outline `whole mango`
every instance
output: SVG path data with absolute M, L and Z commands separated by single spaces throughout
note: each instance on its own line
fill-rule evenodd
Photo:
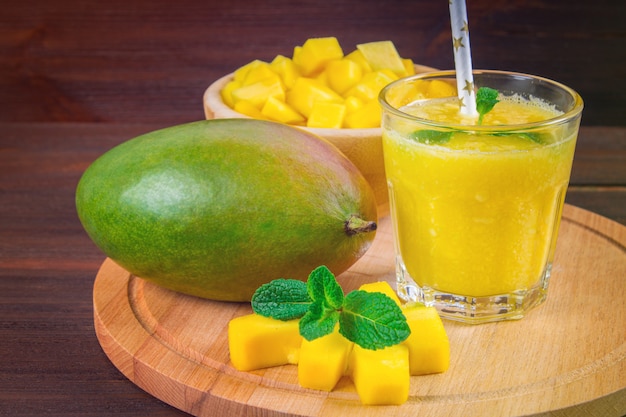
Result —
M 373 193 L 360 172 L 338 149 L 324 140 L 304 131 L 278 123 L 248 119 L 219 119 L 183 124 L 148 133 L 123 143 L 103 154 L 84 172 L 76 191 L 77 213 L 88 235 L 105 254 L 133 274 L 172 290 L 205 298 L 227 301 L 248 301 L 259 286 L 276 278 L 292 278 L 306 280 L 310 272 L 320 265 L 326 265 L 335 275 L 343 272 L 361 257 L 369 247 L 375 235 L 377 216 Z

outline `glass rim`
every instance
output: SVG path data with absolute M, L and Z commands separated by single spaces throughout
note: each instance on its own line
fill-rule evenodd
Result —
M 443 129 L 482 131 L 508 131 L 529 130 L 537 128 L 542 128 L 567 122 L 573 120 L 581 114 L 584 106 L 584 102 L 581 96 L 573 89 L 559 82 L 540 76 L 518 72 L 498 70 L 475 70 L 471 71 L 475 75 L 490 74 L 533 79 L 541 81 L 563 90 L 573 98 L 574 104 L 571 109 L 555 117 L 536 122 L 515 124 L 487 125 L 454 124 L 450 123 L 435 121 L 418 117 L 402 111 L 389 103 L 386 98 L 387 92 L 398 85 L 416 80 L 434 78 L 439 78 L 448 76 L 456 79 L 456 70 L 435 71 L 417 74 L 401 78 L 394 81 L 385 86 L 379 93 L 378 100 L 383 110 L 387 111 L 399 117 L 426 125 Z

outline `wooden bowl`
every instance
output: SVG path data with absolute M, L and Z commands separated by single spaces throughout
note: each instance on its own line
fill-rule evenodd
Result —
M 340 129 L 299 127 L 327 140 L 333 144 L 352 161 L 361 172 L 372 187 L 379 206 L 388 203 L 387 187 L 384 166 L 381 135 L 381 128 L 355 129 Z M 206 90 L 203 96 L 204 111 L 206 119 L 233 118 L 250 118 L 245 115 L 234 110 L 224 103 L 221 97 L 220 92 L 225 85 L 234 78 L 232 73 L 222 77 L 210 85 Z M 422 73 L 436 70 L 433 68 L 415 64 L 416 73 Z

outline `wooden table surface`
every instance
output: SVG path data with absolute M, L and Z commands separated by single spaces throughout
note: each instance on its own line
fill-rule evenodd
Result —
M 104 257 L 82 230 L 74 209 L 74 191 L 81 174 L 94 159 L 112 147 L 139 134 L 163 127 L 203 118 L 201 96 L 212 80 L 255 58 L 269 59 L 278 54 L 290 55 L 292 48 L 309 37 L 335 35 L 347 49 L 360 42 L 389 39 L 395 42 L 401 54 L 429 67 L 452 68 L 447 2 L 393 0 L 277 1 L 232 0 L 228 2 L 182 0 L 177 2 L 139 0 L 135 2 L 48 1 L 36 0 L 29 2 L 4 2 L 0 16 L 0 416 L 178 416 L 187 415 L 146 394 L 121 375 L 104 354 L 94 334 L 92 296 L 94 277 Z M 576 88 L 587 101 L 566 202 L 626 224 L 626 39 L 624 1 L 468 1 L 475 66 L 535 73 L 559 80 Z

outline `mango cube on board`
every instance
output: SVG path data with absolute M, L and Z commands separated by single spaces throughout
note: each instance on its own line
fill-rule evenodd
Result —
M 386 295 L 396 302 L 397 306 L 401 306 L 401 302 L 397 294 L 393 289 L 389 283 L 385 281 L 379 281 L 377 282 L 367 283 L 360 286 L 359 289 L 363 291 L 370 292 L 378 292 L 382 293 Z
M 365 349 L 355 344 L 351 356 L 351 377 L 361 401 L 365 405 L 399 405 L 404 403 L 408 398 L 410 382 L 409 361 L 409 354 L 407 346 L 401 344 L 377 350 Z
M 420 375 L 445 372 L 449 368 L 450 356 L 450 349 L 449 340 L 441 319 L 435 307 L 427 307 L 420 305 L 403 306 L 395 291 L 385 280 L 361 285 L 360 290 L 384 293 L 395 301 L 401 307 L 411 331 L 410 335 L 402 344 L 406 345 L 409 351 L 409 357 L 410 375 Z
M 448 369 L 450 360 L 450 351 L 449 340 L 441 319 L 437 311 L 434 307 L 427 307 L 420 305 L 404 307 L 403 312 L 406 318 L 411 331 L 409 337 L 402 343 L 407 346 L 409 351 L 410 375 L 420 375 L 445 372 Z
M 251 371 L 264 368 L 289 364 L 297 364 L 299 359 L 300 347 L 303 339 L 299 332 L 299 320 L 280 321 L 255 314 L 250 314 L 230 320 L 228 328 L 228 334 L 230 357 L 233 366 L 240 371 Z
M 320 338 L 310 341 L 303 339 L 300 352 L 300 356 L 298 366 L 298 375 L 299 383 L 302 387 L 326 391 L 331 391 L 344 374 L 348 366 L 348 360 L 354 344 L 340 334 L 337 327 L 334 332 Z

